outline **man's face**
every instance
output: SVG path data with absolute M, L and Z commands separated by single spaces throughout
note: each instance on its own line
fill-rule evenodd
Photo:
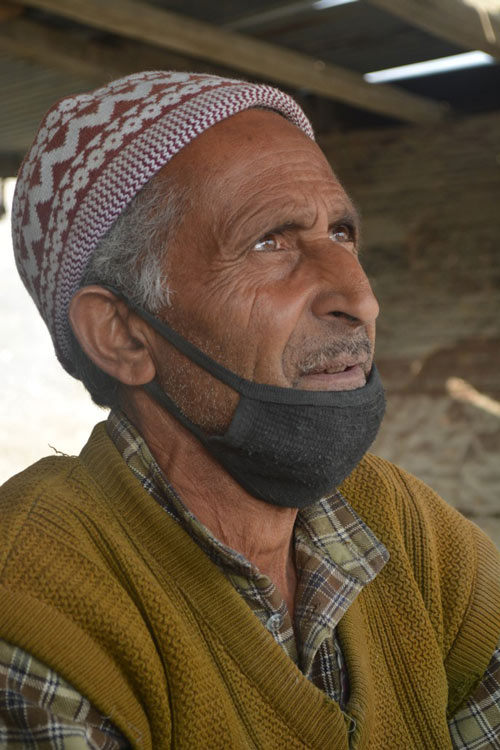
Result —
M 247 110 L 210 128 L 179 153 L 157 178 L 190 187 L 191 203 L 167 251 L 167 280 L 172 292 L 172 305 L 159 313 L 182 335 L 229 369 L 252 381 L 292 388 L 319 390 L 347 390 L 363 386 L 371 367 L 378 305 L 357 257 L 358 228 L 356 215 L 351 203 L 316 144 L 280 115 L 262 110 Z M 162 340 L 158 342 L 157 371 L 163 386 L 191 419 L 212 433 L 226 429 L 239 396 Z

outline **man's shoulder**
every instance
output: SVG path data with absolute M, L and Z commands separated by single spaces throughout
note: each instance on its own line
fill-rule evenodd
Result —
M 373 515 L 375 520 L 380 517 L 383 521 L 390 518 L 402 527 L 423 524 L 430 531 L 435 524 L 438 528 L 445 519 L 465 530 L 471 527 L 471 523 L 424 482 L 404 469 L 381 457 L 373 454 L 366 454 L 352 473 L 343 484 L 341 488 L 348 500 L 361 515 Z
M 79 455 L 70 455 L 58 450 L 53 455 L 45 456 L 8 479 L 4 484 L 0 485 L 0 503 L 8 505 L 11 498 L 16 498 L 18 505 L 30 502 L 30 498 L 39 497 L 47 490 L 63 492 L 70 487 L 75 477 L 75 473 L 83 472 L 91 475 L 93 462 L 88 458 L 111 451 L 118 455 L 111 440 L 107 434 L 106 422 L 99 422 L 93 429 L 86 444 Z
M 86 472 L 80 456 L 64 454 L 58 451 L 57 455 L 48 456 L 44 457 L 13 476 L 0 486 L 0 505 L 3 513 L 30 511 L 28 510 L 48 494 L 60 496 L 71 492 L 71 488 L 75 478 L 75 472 Z
M 498 640 L 500 617 L 500 553 L 491 540 L 479 529 L 423 482 L 404 470 L 377 456 L 367 455 L 341 488 L 347 499 L 388 549 L 392 560 L 382 573 L 391 578 L 394 586 L 405 576 L 411 576 L 415 580 L 437 629 L 443 628 L 451 639 L 446 645 L 448 650 L 459 632 L 468 634 L 476 628 L 491 639 L 490 655 Z
M 408 486 L 408 481 L 414 491 L 424 490 L 422 491 L 434 492 L 431 488 L 422 481 L 398 465 L 380 456 L 367 452 L 348 478 L 347 483 L 362 487 L 366 485 L 370 487 L 383 487 L 387 490 L 392 490 L 397 491 L 403 486 Z
M 59 453 L 56 455 L 44 457 L 12 476 L 0 486 L 0 502 L 5 503 L 13 496 L 17 496 L 21 500 L 24 496 L 36 494 L 45 486 L 57 484 L 63 482 L 79 461 L 78 457 Z
M 493 586 L 496 592 L 497 606 L 500 601 L 500 553 L 485 533 L 444 500 L 426 484 L 405 470 L 377 456 L 367 455 L 341 487 L 344 496 L 388 550 L 391 557 L 391 567 L 406 568 L 425 588 L 429 574 L 439 581 L 441 594 L 455 601 L 459 590 L 466 592 L 465 582 L 471 591 L 474 587 L 482 595 Z M 469 593 L 464 593 L 464 607 L 468 606 Z
M 7 480 L 0 488 L 0 513 L 2 517 L 2 526 L 3 536 L 10 528 L 10 523 L 18 527 L 24 523 L 36 509 L 46 504 L 49 500 L 71 493 L 71 476 L 80 461 L 77 456 L 56 455 L 43 458 Z
M 0 488 L 0 513 L 2 520 L 0 532 L 0 561 L 9 553 L 24 535 L 43 532 L 55 542 L 70 539 L 79 512 L 88 517 L 102 512 L 103 504 L 103 494 L 91 471 L 81 456 L 73 456 L 60 454 L 43 458 L 6 481 Z

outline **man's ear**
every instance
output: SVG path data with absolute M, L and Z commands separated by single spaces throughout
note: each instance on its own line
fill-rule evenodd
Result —
M 99 368 L 119 381 L 129 386 L 142 385 L 152 380 L 156 373 L 151 346 L 153 336 L 147 324 L 135 313 L 129 309 L 126 303 L 107 289 L 96 285 L 82 287 L 71 300 L 69 311 L 69 321 L 74 334 L 84 352 Z

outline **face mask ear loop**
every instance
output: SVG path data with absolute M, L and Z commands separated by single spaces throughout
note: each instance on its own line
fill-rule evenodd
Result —
M 155 380 L 142 386 L 145 391 L 150 395 L 162 406 L 168 411 L 206 447 L 208 451 L 217 457 L 217 445 L 219 438 L 210 438 L 195 424 L 184 415 L 176 404 L 163 390 L 157 381 Z M 257 498 L 268 502 L 273 500 L 272 496 L 265 496 L 260 492 L 258 487 L 242 472 L 237 470 L 237 466 L 224 464 L 226 470 L 238 483 L 252 495 Z
M 148 311 L 136 304 L 115 288 L 109 285 L 100 284 L 121 299 L 134 311 L 179 351 L 187 356 L 194 362 L 242 395 L 247 395 L 247 381 L 224 367 L 181 336 L 166 323 Z
M 155 379 L 142 386 L 143 390 L 147 392 L 154 399 L 170 412 L 176 419 L 199 439 L 203 443 L 207 442 L 207 437 L 201 429 L 187 417 L 183 413 L 177 405 L 161 387 L 157 380 Z
M 110 291 L 125 302 L 130 308 L 179 351 L 212 375 L 241 395 L 249 399 L 279 404 L 306 405 L 330 405 L 333 400 L 337 400 L 340 407 L 342 403 L 347 407 L 359 402 L 360 392 L 364 392 L 362 398 L 369 402 L 375 392 L 379 389 L 380 385 L 375 365 L 373 365 L 372 370 L 366 384 L 363 388 L 345 392 L 301 390 L 251 382 L 232 372 L 197 348 L 194 344 L 185 339 L 165 322 L 132 301 L 125 295 L 111 285 L 97 283 Z

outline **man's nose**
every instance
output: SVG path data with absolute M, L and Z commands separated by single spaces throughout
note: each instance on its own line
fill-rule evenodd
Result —
M 318 253 L 314 253 L 319 284 L 317 293 L 313 301 L 312 308 L 313 314 L 321 318 L 341 317 L 353 325 L 369 325 L 374 323 L 379 313 L 379 306 L 368 279 L 356 255 L 350 249 L 338 244 Z

